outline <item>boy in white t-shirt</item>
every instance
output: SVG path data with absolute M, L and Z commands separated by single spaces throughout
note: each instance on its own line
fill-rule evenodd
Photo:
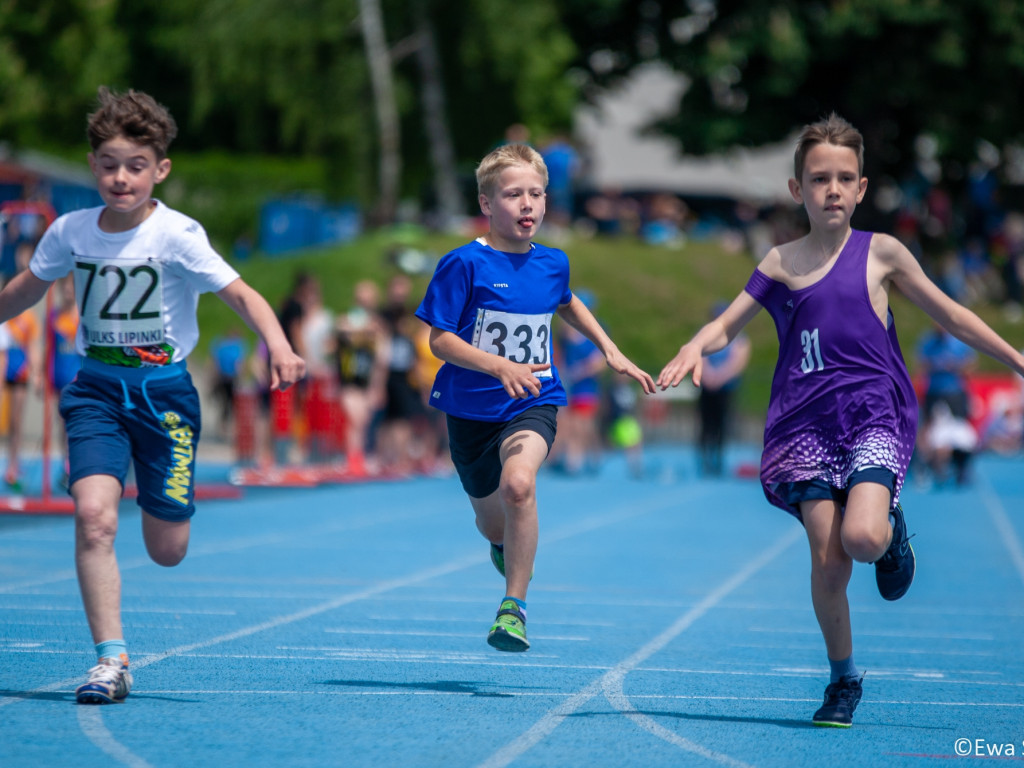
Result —
M 199 399 L 184 362 L 198 340 L 197 307 L 199 293 L 215 292 L 261 337 L 270 352 L 271 386 L 284 389 L 304 377 L 305 364 L 288 343 L 270 305 L 213 250 L 201 225 L 152 198 L 153 187 L 166 179 L 172 166 L 165 153 L 177 130 L 169 111 L 149 96 L 136 90 L 118 95 L 101 86 L 98 110 L 89 116 L 90 165 L 104 206 L 61 215 L 45 232 L 28 267 L 0 291 L 0 323 L 40 301 L 52 282 L 72 272 L 81 317 L 75 346 L 84 359 L 78 378 L 62 390 L 60 408 L 68 434 L 70 471 L 69 491 L 75 502 L 77 570 L 84 606 L 99 659 L 75 694 L 78 703 L 109 703 L 124 700 L 132 685 L 120 614 L 120 575 L 114 551 L 119 504 L 130 462 L 134 462 L 144 541 L 151 558 L 160 565 L 176 566 L 186 555 L 194 506 L 194 467 L 200 428 Z

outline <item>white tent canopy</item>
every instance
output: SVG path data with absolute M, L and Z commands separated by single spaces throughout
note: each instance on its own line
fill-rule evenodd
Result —
M 685 79 L 663 65 L 653 64 L 637 70 L 623 86 L 607 92 L 596 104 L 580 108 L 576 116 L 576 135 L 586 150 L 590 161 L 590 181 L 596 188 L 632 191 L 661 191 L 695 195 L 720 196 L 766 203 L 791 200 L 787 188 L 787 180 L 792 174 L 792 162 L 795 140 L 753 150 L 737 149 L 719 155 L 700 157 L 680 155 L 678 142 L 669 138 L 641 134 L 645 125 L 674 111 L 686 86 Z

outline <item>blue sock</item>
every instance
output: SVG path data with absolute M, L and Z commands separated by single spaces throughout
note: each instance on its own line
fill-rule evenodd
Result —
M 127 647 L 124 639 L 118 639 L 99 642 L 95 646 L 99 658 L 108 658 L 120 660 L 122 654 L 127 658 Z
M 851 678 L 860 679 L 861 675 L 854 663 L 852 655 L 844 660 L 836 661 L 829 659 L 831 670 L 830 682 L 834 683 L 839 681 L 844 678 Z
M 503 602 L 509 600 L 515 602 L 519 609 L 523 612 L 524 616 L 525 616 L 527 605 L 525 601 L 511 596 L 505 596 L 502 601 Z

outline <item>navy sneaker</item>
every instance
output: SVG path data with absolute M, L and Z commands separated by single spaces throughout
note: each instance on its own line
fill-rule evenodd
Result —
M 884 599 L 892 601 L 904 596 L 912 584 L 916 570 L 916 558 L 907 535 L 902 507 L 898 504 L 890 511 L 894 518 L 892 539 L 886 553 L 875 562 L 876 580 L 879 592 Z
M 826 686 L 823 706 L 814 713 L 812 721 L 815 726 L 826 727 L 849 728 L 852 724 L 853 714 L 862 696 L 862 678 L 847 677 Z

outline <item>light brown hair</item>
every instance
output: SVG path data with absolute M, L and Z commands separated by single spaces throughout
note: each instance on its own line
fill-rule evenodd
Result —
M 798 139 L 794 160 L 794 177 L 798 182 L 802 182 L 802 175 L 807 155 L 814 146 L 825 144 L 849 148 L 855 152 L 858 160 L 859 175 L 863 177 L 864 161 L 864 143 L 862 135 L 854 126 L 834 112 L 826 118 L 805 126 Z

